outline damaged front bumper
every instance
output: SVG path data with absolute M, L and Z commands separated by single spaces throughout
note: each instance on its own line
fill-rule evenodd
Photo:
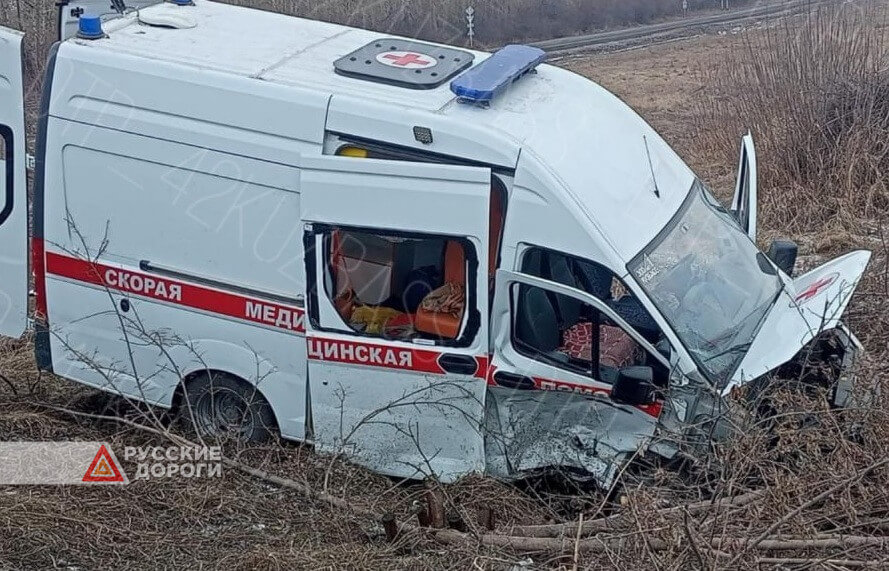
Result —
M 840 364 L 841 368 L 835 386 L 833 400 L 833 405 L 840 408 L 850 407 L 853 401 L 853 389 L 856 384 L 856 366 L 864 352 L 864 348 L 855 335 L 841 322 L 833 332 L 844 349 Z

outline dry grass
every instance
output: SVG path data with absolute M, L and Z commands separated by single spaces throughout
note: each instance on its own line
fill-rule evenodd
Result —
M 706 80 L 714 90 L 714 97 L 700 101 L 699 132 L 711 148 L 730 161 L 737 153 L 737 138 L 745 129 L 751 129 L 758 144 L 763 205 L 772 224 L 790 230 L 823 230 L 825 226 L 855 228 L 862 218 L 871 219 L 884 215 L 889 204 L 889 189 L 886 182 L 889 171 L 889 75 L 885 20 L 887 14 L 879 2 L 855 2 L 822 7 L 757 34 L 745 35 L 718 67 L 710 68 Z M 724 125 L 722 129 L 713 130 L 714 124 Z

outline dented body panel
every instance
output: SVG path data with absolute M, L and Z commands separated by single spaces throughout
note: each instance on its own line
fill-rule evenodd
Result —
M 566 471 L 578 479 L 593 479 L 606 490 L 614 484 L 615 477 L 626 461 L 637 454 L 641 446 L 652 440 L 658 423 L 656 418 L 635 415 L 631 407 L 610 402 L 608 397 L 587 397 L 580 393 L 559 391 L 529 392 L 516 391 L 494 387 L 487 393 L 489 413 L 486 417 L 486 458 L 488 472 L 497 477 L 510 478 L 522 477 L 550 470 Z

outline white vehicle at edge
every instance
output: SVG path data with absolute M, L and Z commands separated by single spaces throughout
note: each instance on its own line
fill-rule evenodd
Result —
M 474 471 L 509 478 L 552 467 L 576 469 L 606 486 L 640 446 L 667 457 L 677 452 L 655 442 L 662 431 L 689 431 L 727 406 L 730 391 L 784 365 L 825 330 L 840 341 L 847 362 L 861 347 L 839 320 L 869 260 L 869 251 L 852 252 L 799 277 L 791 277 L 797 251 L 791 243 L 776 243 L 767 257 L 756 246 L 756 164 L 752 137 L 744 137 L 736 193 L 731 210 L 722 207 L 671 148 L 633 111 L 594 82 L 544 63 L 543 51 L 512 45 L 492 55 L 210 2 L 139 3 L 110 14 L 100 0 L 60 2 L 60 36 L 48 63 L 40 112 L 30 245 L 20 33 L 2 29 L 0 127 L 6 157 L 0 215 L 0 334 L 17 338 L 27 329 L 29 272 L 36 289 L 36 355 L 39 367 L 78 382 L 161 407 L 192 405 L 205 432 L 236 430 L 258 439 L 274 428 L 285 439 L 313 442 L 321 451 L 341 452 L 382 473 L 404 477 L 435 475 L 447 482 Z M 225 406 L 204 406 L 220 391 L 237 397 Z M 845 376 L 836 403 L 849 396 Z

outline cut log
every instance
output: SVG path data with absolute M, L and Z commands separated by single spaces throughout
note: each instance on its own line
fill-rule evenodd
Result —
M 691 514 L 697 514 L 729 507 L 740 507 L 751 503 L 764 496 L 764 491 L 759 490 L 735 496 L 703 501 L 661 509 L 657 512 L 663 516 L 679 513 L 686 511 Z M 578 532 L 578 522 L 568 522 L 570 523 L 521 526 L 517 526 L 511 530 L 513 535 L 531 537 L 552 538 L 569 536 L 573 538 Z M 581 535 L 590 535 L 614 529 L 615 525 L 628 517 L 624 511 L 607 517 L 584 522 L 581 531 Z

